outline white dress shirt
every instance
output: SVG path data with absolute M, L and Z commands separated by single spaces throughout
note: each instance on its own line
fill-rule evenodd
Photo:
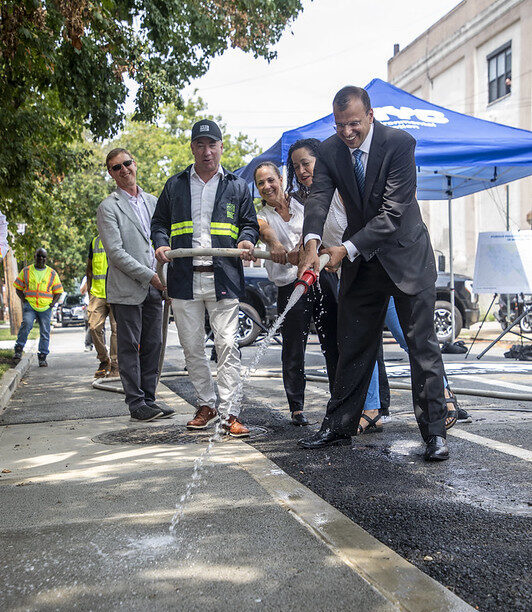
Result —
M 347 226 L 347 217 L 345 208 L 339 194 L 338 190 L 335 190 L 327 217 L 323 229 L 322 243 L 324 247 L 339 246 L 342 242 L 343 235 Z
M 276 212 L 275 208 L 266 204 L 262 210 L 257 214 L 258 219 L 264 219 L 275 233 L 279 241 L 288 252 L 294 250 L 298 245 L 301 238 L 304 216 L 304 207 L 295 198 L 291 198 L 289 204 L 290 219 L 286 221 Z M 297 267 L 287 264 L 279 264 L 269 260 L 265 260 L 265 267 L 268 274 L 268 278 L 277 286 L 284 286 L 294 281 L 297 277 Z
M 367 136 L 359 148 L 363 153 L 361 157 L 361 161 L 364 169 L 364 173 L 366 173 L 368 160 L 374 129 L 374 124 L 372 123 Z M 348 257 L 352 262 L 359 253 L 359 251 L 351 240 L 347 240 L 342 243 L 346 249 Z M 320 245 L 322 238 L 315 234 L 307 234 L 304 239 L 305 246 L 309 239 L 317 239 Z M 353 149 L 349 148 L 352 163 L 354 168 L 355 160 L 352 153 L 357 149 Z M 338 245 L 328 245 L 331 246 L 340 246 Z
M 123 195 L 127 198 L 129 203 L 139 220 L 150 245 L 151 268 L 156 271 L 156 260 L 151 238 L 151 214 L 149 210 L 145 199 L 143 195 L 144 191 L 137 185 L 137 194 L 134 196 L 124 190 L 119 188 Z
M 217 189 L 220 181 L 224 175 L 222 167 L 220 165 L 214 176 L 206 182 L 198 175 L 193 164 L 190 174 L 191 214 L 193 223 L 192 248 L 211 248 L 212 246 L 210 227 Z M 193 265 L 212 265 L 212 257 L 203 257 L 194 257 L 193 261 Z

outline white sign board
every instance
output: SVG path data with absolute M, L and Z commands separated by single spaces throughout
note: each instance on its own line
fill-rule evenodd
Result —
M 475 293 L 532 293 L 532 230 L 516 232 L 481 232 L 478 237 L 473 287 Z

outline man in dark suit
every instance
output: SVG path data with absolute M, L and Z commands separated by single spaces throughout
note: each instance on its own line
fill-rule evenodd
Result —
M 320 432 L 298 443 L 309 450 L 335 444 L 348 444 L 356 432 L 377 354 L 389 297 L 394 297 L 399 318 L 409 349 L 415 415 L 426 446 L 425 460 L 443 460 L 448 458 L 445 429 L 446 409 L 443 386 L 443 364 L 433 322 L 436 272 L 434 257 L 427 229 L 422 220 L 416 197 L 415 139 L 404 131 L 387 127 L 374 120 L 369 96 L 364 89 L 348 86 L 339 91 L 332 102 L 337 134 L 322 143 L 316 164 L 311 192 L 306 205 L 303 232 L 305 247 L 300 258 L 299 275 L 309 268 L 316 270 L 320 267 L 317 255 L 324 223 L 334 191 L 338 189 L 346 209 L 348 225 L 342 246 L 325 249 L 331 256 L 327 269 L 336 269 L 342 264 L 338 317 L 339 360 L 334 389 Z

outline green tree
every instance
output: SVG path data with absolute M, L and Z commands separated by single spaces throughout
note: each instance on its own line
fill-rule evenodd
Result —
M 114 184 L 108 179 L 104 164 L 104 152 L 102 146 L 85 139 L 71 146 L 71 154 L 79 160 L 78 164 L 70 170 L 46 190 L 36 189 L 35 198 L 40 204 L 32 207 L 33 222 L 27 224 L 25 235 L 18 237 L 15 252 L 20 263 L 32 263 L 35 249 L 41 245 L 47 249 L 49 257 L 48 264 L 56 269 L 67 291 L 72 291 L 84 274 L 87 258 L 88 244 L 97 232 L 95 220 L 97 207 L 113 188 Z
M 0 0 L 0 196 L 0 208 L 11 222 L 37 222 L 44 194 L 51 194 L 69 169 L 80 164 L 79 151 L 66 145 L 80 138 L 83 130 L 88 128 L 95 138 L 109 138 L 117 134 L 122 126 L 123 105 L 128 94 L 123 78 L 126 73 L 138 83 L 135 120 L 153 121 L 162 103 L 182 106 L 180 92 L 185 85 L 208 71 L 210 59 L 232 46 L 271 60 L 275 55 L 271 48 L 291 21 L 302 9 L 301 0 L 64 0 Z
M 223 166 L 232 171 L 244 166 L 248 160 L 261 152 L 256 142 L 245 135 L 239 133 L 236 137 L 229 134 L 221 118 L 207 113 L 204 101 L 200 98 L 187 101 L 182 110 L 170 105 L 164 107 L 156 125 L 127 119 L 124 132 L 106 148 L 122 147 L 128 149 L 138 162 L 138 182 L 144 189 L 153 194 L 159 195 L 167 179 L 186 168 L 193 160 L 190 148 L 190 134 L 193 123 L 201 118 L 208 118 L 216 121 L 220 127 L 224 136 L 224 150 L 222 160 Z
M 193 99 L 184 104 L 183 111 L 169 105 L 163 108 L 157 123 L 127 120 L 124 131 L 117 138 L 103 145 L 92 140 L 88 134 L 78 142 L 70 146 L 68 154 L 78 161 L 46 189 L 40 184 L 35 191 L 32 209 L 33 223 L 28 223 L 25 235 L 18 237 L 16 251 L 19 261 L 32 263 L 35 247 L 44 246 L 49 252 L 49 264 L 59 273 L 66 290 L 72 291 L 85 273 L 88 245 L 97 232 L 96 223 L 96 210 L 99 204 L 115 187 L 105 168 L 106 152 L 116 147 L 123 147 L 129 150 L 138 162 L 138 182 L 145 190 L 158 196 L 169 177 L 187 167 L 192 161 L 190 146 L 190 130 L 194 122 L 200 118 L 210 118 L 218 122 L 224 134 L 224 154 L 222 160 L 226 168 L 233 171 L 245 164 L 249 158 L 259 154 L 260 150 L 256 143 L 244 135 L 231 136 L 219 117 L 214 117 L 206 113 L 204 102 L 200 99 Z

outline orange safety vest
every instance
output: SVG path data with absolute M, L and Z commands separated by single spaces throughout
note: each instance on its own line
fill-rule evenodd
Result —
M 54 294 L 63 293 L 63 288 L 56 271 L 46 265 L 46 271 L 41 281 L 39 283 L 35 274 L 35 267 L 33 264 L 24 268 L 19 274 L 13 284 L 15 288 L 23 291 L 27 301 L 35 311 L 44 311 L 48 309 L 53 299 Z

